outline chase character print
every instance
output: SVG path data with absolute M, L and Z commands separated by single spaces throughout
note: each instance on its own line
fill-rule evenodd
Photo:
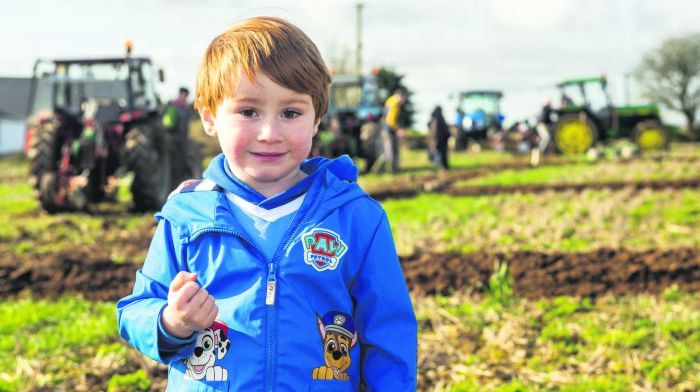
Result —
M 216 361 L 224 358 L 230 348 L 231 342 L 227 337 L 228 333 L 228 327 L 223 321 L 215 320 L 211 327 L 205 329 L 200 331 L 198 336 L 193 354 L 184 361 L 187 367 L 185 375 L 186 380 L 226 381 L 228 378 L 228 370 L 220 366 L 215 365 Z
M 324 359 L 325 365 L 313 369 L 312 378 L 315 379 L 332 380 L 333 379 L 346 381 L 350 378 L 346 371 L 350 366 L 351 362 L 350 351 L 357 343 L 358 337 L 352 318 L 348 315 L 344 313 L 336 311 L 330 311 L 321 318 L 317 315 L 317 324 L 323 345 Z

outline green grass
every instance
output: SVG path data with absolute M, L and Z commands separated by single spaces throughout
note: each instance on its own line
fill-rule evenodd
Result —
M 61 385 L 69 385 L 77 375 L 101 371 L 94 367 L 95 360 L 109 354 L 114 366 L 126 361 L 127 352 L 119 341 L 114 303 L 91 302 L 72 297 L 65 297 L 54 301 L 44 300 L 36 300 L 26 297 L 18 300 L 0 302 L 0 381 L 0 390 L 26 390 L 34 388 L 52 390 Z
M 466 253 L 482 249 L 487 249 L 506 252 L 519 249 L 549 251 L 582 252 L 604 247 L 644 250 L 653 248 L 700 247 L 700 189 L 671 190 L 637 192 L 630 190 L 615 191 L 589 190 L 578 193 L 571 192 L 528 194 L 503 194 L 490 196 L 458 197 L 436 194 L 423 194 L 410 199 L 388 200 L 383 203 L 392 226 L 395 241 L 401 254 L 411 254 L 417 249 L 428 249 L 432 251 L 458 251 Z
M 508 301 L 495 301 L 487 295 L 481 299 L 461 295 L 413 298 L 419 324 L 419 377 L 422 383 L 432 384 L 438 379 L 447 380 L 447 391 L 627 391 L 638 385 L 648 385 L 651 390 L 683 390 L 682 385 L 698 386 L 700 367 L 700 294 L 684 293 L 674 286 L 659 296 L 605 297 L 596 301 L 567 297 L 529 301 L 508 296 Z M 164 380 L 149 378 L 143 356 L 120 340 L 117 331 L 114 303 L 85 301 L 75 297 L 64 297 L 52 300 L 36 300 L 26 297 L 0 303 L 0 391 L 29 390 L 74 390 L 149 391 Z M 494 274 L 492 289 L 502 293 L 511 284 L 505 275 Z M 436 357 L 443 358 L 439 363 L 427 359 Z M 499 369 L 497 374 L 487 369 Z
M 386 182 L 399 178 L 407 178 L 411 176 L 429 174 L 435 172 L 436 168 L 428 159 L 427 152 L 423 150 L 417 150 L 401 149 L 401 171 L 398 175 L 384 174 L 362 174 L 357 182 L 362 186 L 369 188 L 379 186 Z M 522 161 L 521 157 L 514 156 L 508 153 L 490 150 L 487 150 L 477 153 L 467 151 L 451 152 L 450 159 L 451 168 L 457 169 L 476 168 L 486 166 L 491 166 Z M 360 168 L 364 168 L 364 159 L 357 159 L 356 162 Z
M 544 166 L 520 170 L 505 170 L 495 174 L 458 182 L 453 186 L 457 187 L 535 184 L 587 183 L 598 182 L 633 182 L 659 180 L 676 180 L 700 177 L 700 160 L 687 162 L 639 160 L 627 163 L 604 161 L 593 163 L 582 162 L 555 166 Z
M 21 214 L 35 209 L 39 206 L 33 195 L 33 191 L 30 185 L 24 183 L 14 184 L 0 183 L 0 216 L 6 217 L 12 214 Z
M 588 299 L 563 297 L 533 301 L 515 299 L 508 305 L 494 304 L 486 297 L 482 300 L 464 296 L 424 298 L 414 301 L 419 320 L 428 320 L 432 322 L 420 322 L 419 345 L 430 348 L 419 352 L 419 378 L 426 383 L 436 379 L 445 380 L 450 391 L 627 391 L 644 384 L 648 390 L 696 390 L 700 368 L 700 349 L 697 339 L 700 334 L 700 294 L 683 293 L 673 286 L 660 296 L 606 297 L 594 302 Z M 447 362 L 428 362 L 431 366 L 420 366 L 428 358 L 452 358 Z

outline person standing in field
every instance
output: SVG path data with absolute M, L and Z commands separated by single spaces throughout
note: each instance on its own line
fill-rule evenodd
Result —
M 174 178 L 175 183 L 182 181 L 188 178 L 197 178 L 201 176 L 201 155 L 196 144 L 190 138 L 189 132 L 191 104 L 188 102 L 189 90 L 185 87 L 181 87 L 178 92 L 178 96 L 167 104 L 163 113 L 162 120 L 163 127 L 171 134 L 172 148 L 177 152 L 181 159 L 172 162 L 173 168 L 173 174 L 180 178 Z
M 393 95 L 388 98 L 385 102 L 384 109 L 384 113 L 382 119 L 382 133 L 381 133 L 383 148 L 383 165 L 389 165 L 389 170 L 393 173 L 398 173 L 400 164 L 399 159 L 399 137 L 402 130 L 399 126 L 399 117 L 401 109 L 406 100 L 405 91 L 400 88 L 394 91 Z
M 364 173 L 369 173 L 373 168 L 377 159 L 382 154 L 381 129 L 374 116 L 370 112 L 365 118 L 360 130 L 360 138 L 361 150 L 366 162 L 364 170 Z
M 174 192 L 156 217 L 159 222 L 143 267 L 137 271 L 133 293 L 116 303 L 120 336 L 146 355 L 168 366 L 168 390 L 247 391 L 416 391 L 417 323 L 384 209 L 357 185 L 358 170 L 349 157 L 306 159 L 328 104 L 328 92 L 331 78 L 315 44 L 299 28 L 280 18 L 258 17 L 240 21 L 213 39 L 206 50 L 198 73 L 195 106 L 200 114 L 206 134 L 217 138 L 223 152 L 212 160 L 202 180 L 186 181 Z
M 540 113 L 538 117 L 536 127 L 536 131 L 539 137 L 538 148 L 541 154 L 545 153 L 549 144 L 551 137 L 551 130 L 553 126 L 554 122 L 552 118 L 554 113 L 551 104 L 551 100 L 547 99 L 544 103 Z
M 429 155 L 438 168 L 442 170 L 447 170 L 449 166 L 448 161 L 448 142 L 450 134 L 449 128 L 443 116 L 441 106 L 436 106 L 431 114 L 430 120 L 428 124 L 429 131 L 428 136 Z

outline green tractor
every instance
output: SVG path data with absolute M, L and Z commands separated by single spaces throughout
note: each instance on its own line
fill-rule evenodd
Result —
M 669 134 L 660 121 L 659 108 L 656 104 L 625 106 L 613 106 L 609 96 L 606 76 L 566 80 L 557 85 L 561 95 L 561 108 L 556 111 L 557 119 L 552 128 L 553 142 L 558 152 L 565 154 L 579 154 L 587 152 L 596 142 L 628 137 L 642 151 L 660 150 L 667 147 L 669 142 Z

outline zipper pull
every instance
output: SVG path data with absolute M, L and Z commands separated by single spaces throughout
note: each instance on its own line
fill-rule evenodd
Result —
M 276 288 L 275 263 L 269 263 L 269 271 L 267 280 L 266 299 L 265 303 L 270 306 L 275 304 Z

